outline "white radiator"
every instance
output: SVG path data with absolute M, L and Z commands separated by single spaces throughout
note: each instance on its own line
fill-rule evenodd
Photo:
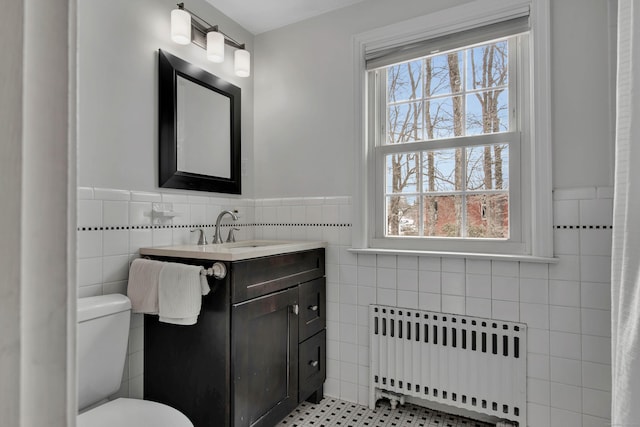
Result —
M 370 408 L 374 408 L 378 397 L 389 392 L 402 396 L 411 396 L 489 415 L 516 422 L 526 427 L 526 324 L 427 311 L 377 305 L 370 305 Z

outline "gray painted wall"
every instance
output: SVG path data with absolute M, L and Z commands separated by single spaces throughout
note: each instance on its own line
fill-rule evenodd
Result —
M 137 190 L 157 190 L 157 48 L 163 48 L 243 88 L 243 197 L 327 196 L 352 195 L 354 104 L 352 74 L 352 37 L 358 33 L 465 2 L 405 0 L 391 3 L 383 0 L 372 0 L 256 36 L 253 76 L 247 79 L 234 77 L 229 48 L 227 61 L 221 65 L 206 61 L 204 51 L 193 45 L 182 47 L 169 40 L 169 12 L 175 5 L 168 1 L 137 0 L 132 3 L 117 0 L 109 2 L 82 2 L 79 6 L 79 148 L 78 185 Z M 612 185 L 613 143 L 611 104 L 613 98 L 611 40 L 613 18 L 608 15 L 608 0 L 563 0 L 552 2 L 552 76 L 554 188 Z M 253 36 L 201 0 L 189 6 L 197 12 L 252 48 Z
M 372 0 L 277 30 L 256 36 L 255 153 L 256 197 L 279 197 L 329 195 L 351 195 L 353 178 L 354 116 L 352 37 L 362 32 L 464 2 L 406 0 L 398 2 Z M 561 0 L 551 2 L 552 30 L 552 79 L 554 188 L 612 185 L 612 136 L 610 104 L 612 95 L 610 49 L 610 20 L 607 0 Z
M 168 0 L 106 1 L 81 1 L 78 6 L 78 183 L 82 186 L 144 191 L 158 191 L 158 113 L 157 109 L 158 91 L 157 50 L 162 49 L 242 88 L 242 129 L 243 197 L 253 196 L 253 171 L 251 167 L 253 150 L 253 77 L 243 78 L 235 76 L 233 69 L 233 49 L 227 47 L 225 63 L 217 64 L 208 61 L 204 50 L 192 44 L 185 46 L 174 44 L 170 38 L 170 13 L 176 2 Z M 203 0 L 193 0 L 186 6 L 191 10 L 235 39 L 247 44 L 247 50 L 252 51 L 253 36 L 234 22 L 220 13 Z M 205 195 L 199 191 L 191 194 Z
M 607 186 L 613 185 L 613 171 L 614 125 L 611 114 L 615 106 L 615 85 L 611 83 L 615 78 L 615 24 L 617 16 L 609 14 L 609 5 L 614 2 L 610 0 L 553 0 L 551 4 L 552 83 L 554 187 Z

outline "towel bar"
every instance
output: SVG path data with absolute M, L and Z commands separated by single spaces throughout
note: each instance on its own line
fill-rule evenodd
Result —
M 207 276 L 213 276 L 217 279 L 222 279 L 226 277 L 227 270 L 225 265 L 224 264 L 219 262 L 215 262 L 211 268 L 205 269 L 202 270 L 201 274 L 205 274 Z
M 202 266 L 201 275 L 216 277 L 214 278 L 218 279 L 223 279 L 226 277 L 227 271 L 226 267 L 223 263 L 219 262 L 215 262 L 211 268 L 206 269 Z M 148 256 L 144 256 L 143 259 L 152 259 Z

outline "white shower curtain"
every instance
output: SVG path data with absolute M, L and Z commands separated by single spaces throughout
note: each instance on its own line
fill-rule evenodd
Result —
M 640 97 L 637 88 L 640 83 L 640 5 L 636 4 L 637 0 L 618 0 L 618 59 L 617 92 L 616 148 L 612 262 L 612 425 L 618 427 L 640 426 Z

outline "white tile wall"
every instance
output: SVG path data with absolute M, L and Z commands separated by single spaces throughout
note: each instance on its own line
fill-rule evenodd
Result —
M 567 359 L 555 357 L 550 357 L 550 374 L 554 379 L 556 381 L 562 384 L 580 386 L 582 385 L 582 365 L 581 361 L 572 359 Z
M 362 404 L 368 401 L 368 305 L 373 303 L 403 306 L 524 322 L 528 324 L 528 425 L 533 426 L 603 426 L 608 422 L 610 397 L 610 289 L 611 191 L 607 188 L 558 189 L 554 193 L 554 241 L 558 264 L 458 259 L 454 258 L 376 255 L 350 253 L 352 216 L 350 197 L 289 198 L 261 200 L 246 200 L 188 197 L 176 194 L 160 194 L 160 200 L 171 203 L 184 215 L 173 220 L 173 224 L 188 224 L 194 219 L 211 225 L 215 213 L 224 207 L 243 206 L 242 223 L 256 225 L 245 229 L 242 238 L 293 238 L 302 240 L 321 239 L 327 241 L 327 371 L 326 394 Z M 92 271 L 123 284 L 123 269 L 117 269 L 141 248 L 161 240 L 175 243 L 192 238 L 187 229 L 177 228 L 167 234 L 161 229 L 133 229 L 115 235 L 111 230 L 83 231 L 78 233 L 79 258 L 78 275 L 81 294 L 101 293 L 110 286 L 92 277 Z M 111 226 L 106 221 L 129 219 L 128 225 L 150 225 L 151 202 L 159 199 L 157 195 L 84 188 L 78 192 L 84 202 L 79 215 L 79 226 L 96 227 L 91 221 L 102 221 L 98 226 Z M 129 356 L 127 394 L 141 393 L 140 355 Z
M 465 292 L 467 297 L 484 298 L 489 300 L 492 296 L 492 282 L 490 274 L 466 274 L 466 290 Z
M 238 199 L 189 196 L 178 194 L 141 192 L 113 189 L 83 187 L 78 189 L 78 207 L 77 232 L 78 246 L 77 277 L 79 297 L 113 293 L 126 293 L 128 271 L 131 260 L 137 256 L 139 248 L 157 245 L 195 243 L 198 236 L 189 232 L 189 228 L 153 228 L 151 211 L 153 202 L 173 203 L 173 208 L 181 215 L 169 221 L 161 222 L 165 226 L 179 226 L 208 225 L 205 229 L 208 239 L 212 237 L 216 215 L 223 209 L 239 209 L 242 224 L 253 224 L 254 218 L 253 201 Z M 116 396 L 142 397 L 143 387 L 143 319 L 141 315 L 132 315 L 128 353 L 121 388 Z M 241 239 L 253 238 L 253 226 L 244 226 L 237 235 Z
M 499 320 L 514 321 L 519 321 L 519 306 L 518 302 L 496 300 L 492 300 L 492 318 Z
M 477 260 L 467 260 L 456 258 L 358 255 L 356 260 L 332 256 L 332 251 L 343 255 L 351 242 L 344 238 L 350 234 L 350 227 L 341 228 L 339 233 L 331 233 L 332 227 L 321 227 L 321 234 L 329 243 L 327 254 L 328 269 L 342 272 L 338 277 L 331 277 L 328 289 L 342 309 L 337 313 L 329 312 L 328 329 L 338 328 L 329 337 L 327 394 L 366 405 L 368 397 L 368 348 L 363 337 L 367 320 L 367 305 L 373 302 L 524 322 L 528 324 L 528 374 L 529 382 L 528 425 L 533 426 L 605 425 L 609 416 L 607 410 L 610 399 L 609 274 L 611 231 L 611 191 L 606 188 L 558 189 L 554 195 L 554 231 L 555 253 L 559 260 L 557 264 Z M 345 374 L 343 363 L 353 363 L 353 347 L 343 350 L 350 341 L 342 332 L 353 335 L 351 325 L 342 318 L 351 309 L 358 311 L 357 322 L 361 327 L 358 334 L 358 376 L 351 372 Z M 357 287 L 357 305 L 344 306 L 343 295 L 332 288 Z M 256 201 L 256 223 L 286 224 L 286 217 L 270 217 L 268 222 L 259 209 L 260 201 Z M 293 208 L 306 202 L 300 199 L 281 199 L 268 202 Z M 278 226 L 263 226 L 256 229 L 256 237 L 267 237 L 275 234 Z M 351 217 L 349 202 L 341 204 L 341 221 L 348 224 Z M 331 223 L 325 216 L 314 216 L 321 225 Z M 327 197 L 323 203 L 330 206 L 336 203 Z M 316 227 L 308 227 L 298 235 L 304 235 Z M 357 269 L 343 268 L 356 263 Z M 332 350 L 340 345 L 341 351 Z
M 491 318 L 491 299 L 475 298 L 467 297 L 465 302 L 466 314 L 472 316 Z

